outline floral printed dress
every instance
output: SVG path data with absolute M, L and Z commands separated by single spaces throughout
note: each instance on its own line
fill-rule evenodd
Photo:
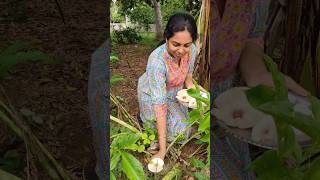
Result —
M 217 7 L 216 0 L 210 2 L 212 7 L 211 28 L 211 64 L 211 102 L 213 102 L 218 95 L 228 89 L 238 84 L 240 78 L 237 72 L 238 61 L 245 44 L 250 41 L 255 43 L 263 48 L 263 38 L 268 10 L 268 0 L 226 0 L 225 9 L 221 19 Z M 255 178 L 253 173 L 249 173 L 246 169 L 250 162 L 250 156 L 248 144 L 237 139 L 225 133 L 214 120 L 211 124 L 213 128 L 212 132 L 213 138 L 211 144 L 211 159 L 212 159 L 211 163 L 213 179 L 222 180 L 235 180 L 239 179 L 250 180 Z
M 138 79 L 138 97 L 140 113 L 140 118 L 144 123 L 149 120 L 155 120 L 161 117 L 166 117 L 167 129 L 167 140 L 172 141 L 178 133 L 182 132 L 186 128 L 187 124 L 182 121 L 188 119 L 188 108 L 182 105 L 177 101 L 176 96 L 178 91 L 184 88 L 184 83 L 188 74 L 192 74 L 196 56 L 196 49 L 195 45 L 192 45 L 190 52 L 181 58 L 180 67 L 176 59 L 169 55 L 166 44 L 163 44 L 153 51 L 149 57 L 147 65 L 146 72 Z M 184 134 L 185 138 L 191 135 L 189 131 Z

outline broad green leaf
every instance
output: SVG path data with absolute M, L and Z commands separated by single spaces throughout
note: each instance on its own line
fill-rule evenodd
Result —
M 303 179 L 304 180 L 316 180 L 320 179 L 320 158 L 316 158 L 318 159 L 315 159 L 312 163 L 310 167 L 305 173 Z
M 0 179 L 3 180 L 20 180 L 22 179 L 14 175 L 0 169 Z
M 190 159 L 190 163 L 193 164 L 191 165 L 197 168 L 204 168 L 206 166 L 202 161 L 197 159 L 193 157 Z
M 211 178 L 209 177 L 203 173 L 201 172 L 196 172 L 192 175 L 194 175 L 194 178 L 195 176 L 197 180 L 208 180 Z
M 140 137 L 140 135 L 131 133 L 127 133 L 129 134 L 123 134 L 118 136 L 113 139 L 111 146 L 112 146 L 116 147 L 120 149 L 124 149 L 131 146 L 137 142 L 137 141 Z
M 155 139 L 155 135 L 153 134 L 149 136 L 150 141 L 151 140 L 154 140 Z
M 120 152 L 116 153 L 113 153 L 113 154 L 110 161 L 110 170 L 112 171 L 117 165 L 120 160 L 120 156 L 121 156 Z
M 132 144 L 132 145 L 125 148 L 125 149 L 134 150 L 132 151 L 137 151 L 139 148 L 140 147 L 136 144 Z
M 275 91 L 271 88 L 263 85 L 259 85 L 255 87 L 245 91 L 245 93 L 249 102 L 253 107 L 257 107 L 263 104 L 274 100 L 275 98 Z
M 201 112 L 197 109 L 195 109 L 189 112 L 188 113 L 189 119 L 184 121 L 185 122 L 191 124 L 196 121 L 198 121 L 201 116 Z
M 284 180 L 299 179 L 299 177 L 295 177 L 293 176 L 300 173 L 294 172 L 298 170 L 290 170 L 285 167 L 283 163 L 280 159 L 280 157 L 277 153 L 277 152 L 273 150 L 269 150 L 264 153 L 251 163 L 250 168 L 252 170 L 257 174 L 257 180 Z
M 207 113 L 204 118 L 200 123 L 198 130 L 199 131 L 201 132 L 206 130 L 209 129 L 210 129 L 210 115 L 211 114 Z
M 132 155 L 126 152 L 122 152 L 121 154 L 121 158 L 122 168 L 127 177 L 131 180 L 141 180 L 145 179 L 144 176 L 144 172 L 143 167 L 139 161 Z
M 309 99 L 311 103 L 311 107 L 314 117 L 315 120 L 317 120 L 317 122 L 320 122 L 320 103 L 319 99 L 315 98 L 317 97 L 309 96 Z
M 110 180 L 116 180 L 116 178 L 114 174 L 112 173 L 114 172 L 110 172 Z
M 204 135 L 199 139 L 203 142 L 208 142 L 206 143 L 210 142 L 210 131 L 209 133 L 205 133 L 205 135 Z

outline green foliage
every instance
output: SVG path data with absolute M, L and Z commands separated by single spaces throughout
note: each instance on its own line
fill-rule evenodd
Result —
M 8 71 L 14 66 L 19 63 L 23 62 L 32 61 L 43 61 L 48 62 L 49 58 L 48 55 L 38 51 L 34 51 L 28 50 L 28 44 L 24 42 L 20 41 L 16 41 L 16 42 L 5 49 L 0 51 L 0 78 L 2 78 L 8 75 Z
M 164 27 L 166 25 L 168 21 L 170 16 L 178 12 L 186 12 L 186 5 L 185 1 L 177 0 L 173 0 L 171 1 L 167 1 L 162 3 L 161 7 L 162 19 Z
M 309 96 L 313 116 L 310 116 L 302 114 L 293 110 L 293 105 L 289 102 L 287 94 L 288 93 L 283 76 L 277 69 L 276 65 L 269 56 L 265 56 L 266 64 L 272 75 L 275 86 L 274 88 L 269 88 L 261 85 L 248 90 L 246 93 L 248 100 L 253 107 L 263 112 L 273 116 L 277 128 L 278 140 L 278 149 L 275 151 L 268 151 L 258 158 L 251 164 L 250 169 L 257 173 L 257 179 L 261 180 L 268 179 L 302 179 L 302 177 L 318 177 L 317 170 L 319 173 L 320 167 L 318 161 L 313 156 L 318 156 L 320 139 L 320 133 L 319 108 L 320 102 L 316 97 Z M 295 127 L 311 137 L 313 142 L 312 147 L 304 150 L 303 151 L 296 139 L 291 126 Z M 306 163 L 311 163 L 311 165 L 303 165 Z
M 116 84 L 125 80 L 121 75 L 115 74 L 116 75 L 112 75 L 110 79 L 110 84 L 111 86 Z
M 150 24 L 154 23 L 155 19 L 154 11 L 152 7 L 145 3 L 140 3 L 142 4 L 139 4 L 131 11 L 129 15 L 130 19 L 132 22 L 137 24 L 143 27 L 145 29 L 143 30 L 149 31 L 150 29 L 149 24 Z
M 135 134 L 131 132 L 127 132 L 125 133 L 115 134 L 111 144 L 110 152 L 111 150 L 110 170 L 112 174 L 111 176 L 114 176 L 114 173 L 118 175 L 120 171 L 124 172 L 129 179 L 144 179 L 144 173 L 143 168 L 140 162 L 134 156 L 127 152 L 127 150 L 135 150 L 139 148 L 136 144 L 136 143 L 140 138 L 140 134 Z M 120 168 L 116 167 L 120 166 Z
M 122 11 L 121 10 L 121 2 L 120 4 L 117 0 L 117 2 L 113 3 L 115 2 L 111 2 L 110 12 L 111 16 L 111 22 L 118 23 L 124 22 L 125 21 L 125 17 Z
M 117 66 L 119 59 L 117 55 L 113 53 L 111 53 L 110 59 L 110 63 L 112 67 L 117 67 Z
M 139 42 L 140 39 L 141 41 L 141 37 L 138 33 L 137 30 L 133 28 L 127 27 L 126 29 L 115 31 L 113 32 L 113 36 L 114 36 L 117 42 L 117 43 L 126 44 L 131 44 Z

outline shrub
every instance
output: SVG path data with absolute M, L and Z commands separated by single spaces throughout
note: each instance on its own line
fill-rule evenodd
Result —
M 141 40 L 141 36 L 138 33 L 136 29 L 128 27 L 128 28 L 122 30 L 116 31 L 113 32 L 115 38 L 118 43 L 127 44 L 131 44 L 139 42 Z

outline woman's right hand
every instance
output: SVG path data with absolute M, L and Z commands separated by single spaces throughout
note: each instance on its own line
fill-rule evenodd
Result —
M 151 157 L 151 159 L 158 158 L 162 159 L 163 161 L 164 159 L 166 154 L 166 150 L 159 150 L 156 154 Z
M 268 73 L 264 73 L 251 78 L 246 82 L 249 87 L 253 87 L 259 85 L 265 85 L 270 87 L 274 87 L 274 82 L 273 84 L 272 76 L 270 72 L 266 72 Z M 290 77 L 284 74 L 283 74 L 286 84 L 289 90 L 301 96 L 306 96 L 310 93 L 307 91 L 296 82 Z

